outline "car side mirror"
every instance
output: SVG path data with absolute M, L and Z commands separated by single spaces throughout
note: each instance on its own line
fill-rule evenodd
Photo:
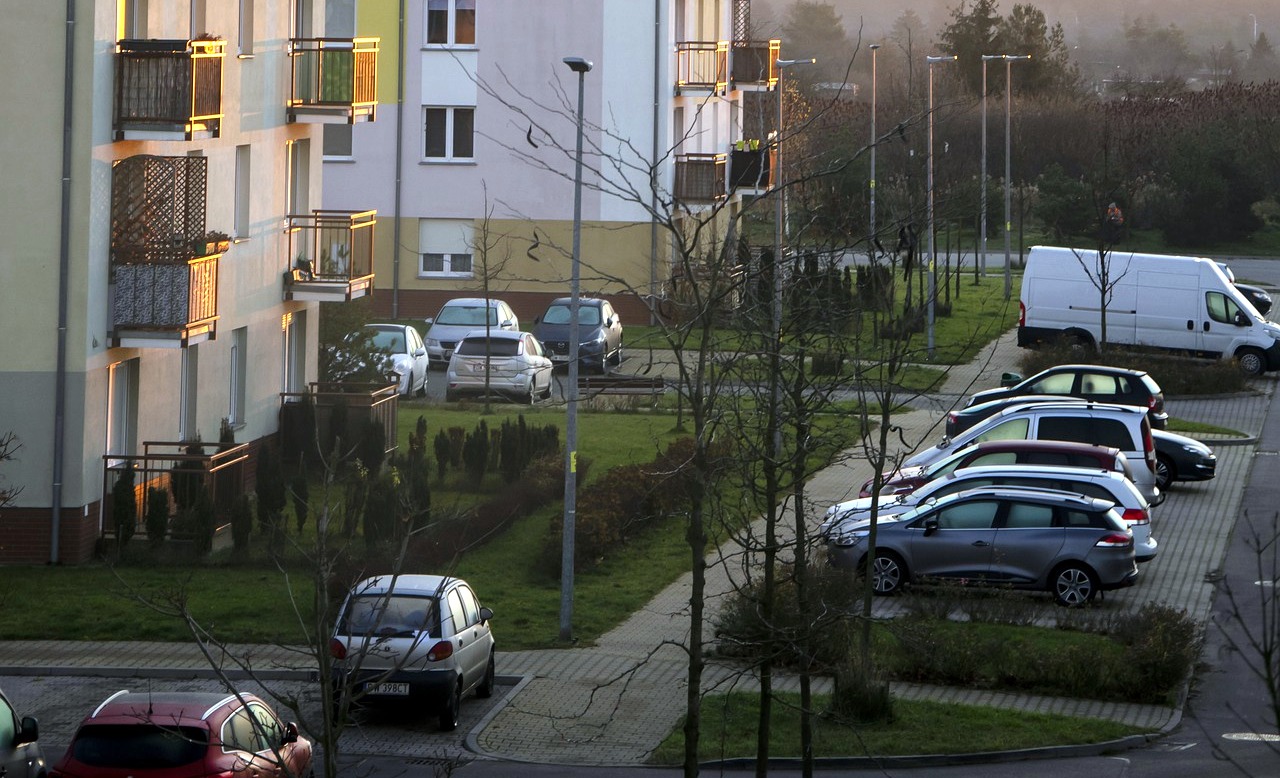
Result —
M 540 315 L 536 317 L 535 318 L 533 322 L 536 325 L 541 323 L 541 321 L 542 317 Z
M 490 608 L 481 606 L 479 613 L 481 623 L 487 622 L 492 619 L 494 614 Z
M 433 324 L 434 320 L 433 318 L 429 317 L 424 319 L 424 321 L 425 325 L 429 327 Z
M 299 731 L 296 723 L 292 722 L 288 722 L 285 726 L 282 740 L 282 744 L 287 744 L 296 743 L 299 738 Z
M 35 743 L 38 739 L 38 723 L 36 718 L 28 716 L 21 719 L 21 727 L 14 744 Z
M 1020 374 L 1012 372 L 1006 372 L 1002 374 L 1000 384 L 1001 388 L 1010 388 L 1018 384 L 1023 380 Z
M 923 527 L 924 527 L 924 536 L 927 537 L 937 532 L 940 527 L 936 518 L 930 518 L 925 520 Z
M 1237 312 L 1234 319 L 1234 324 L 1237 326 L 1248 326 L 1251 322 L 1245 313 L 1241 312 Z
M 426 349 L 423 347 L 419 347 L 414 353 L 414 357 L 421 357 L 426 355 Z

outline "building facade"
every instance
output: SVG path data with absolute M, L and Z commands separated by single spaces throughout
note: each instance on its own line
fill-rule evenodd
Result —
M 0 563 L 77 563 L 89 559 L 114 529 L 109 505 L 112 485 L 126 467 L 136 471 L 139 499 L 148 487 L 167 487 L 173 467 L 227 468 L 217 489 L 242 492 L 255 446 L 277 434 L 283 402 L 315 382 L 319 300 L 348 300 L 367 294 L 373 284 L 373 209 L 364 205 L 344 211 L 321 210 L 324 127 L 369 124 L 376 114 L 377 40 L 354 37 L 354 4 L 317 0 L 78 0 L 73 3 L 26 3 L 9 10 L 0 61 L 8 77 L 0 87 L 0 144 L 10 168 L 0 184 L 0 305 L 8 337 L 0 341 L 0 430 L 20 446 L 0 468 L 3 486 L 21 491 L 0 513 Z
M 376 124 L 356 125 L 324 150 L 325 207 L 352 208 L 363 202 L 380 213 L 375 306 L 381 315 L 403 318 L 432 317 L 446 299 L 490 293 L 509 301 L 524 320 L 531 320 L 551 298 L 568 294 L 571 266 L 578 75 L 562 62 L 579 56 L 593 64 L 584 77 L 584 173 L 581 244 L 582 292 L 608 296 L 628 322 L 648 322 L 650 303 L 671 293 L 674 257 L 672 228 L 713 218 L 719 226 L 698 236 L 708 252 L 726 243 L 741 200 L 769 188 L 767 134 L 779 45 L 752 35 L 748 0 L 357 0 L 360 29 L 381 38 L 383 98 Z

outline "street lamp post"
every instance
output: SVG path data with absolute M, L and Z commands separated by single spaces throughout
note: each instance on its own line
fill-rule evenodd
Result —
M 1004 203 L 1005 222 L 1004 237 L 1005 260 L 1004 273 L 1004 299 L 1010 299 L 1012 285 L 1011 262 L 1011 228 L 1012 224 L 1011 211 L 1011 95 L 1012 91 L 1011 76 L 1011 65 L 1013 61 L 1026 61 L 1031 59 L 1031 55 L 1002 55 L 1006 65 L 1006 78 L 1005 89 L 1006 99 L 1005 122 L 1005 146 Z
M 869 221 L 868 252 L 869 258 L 874 258 L 876 236 L 877 232 L 876 219 L 876 175 L 877 131 L 876 127 L 877 111 L 877 54 L 880 44 L 869 44 L 872 55 L 870 125 L 870 170 L 869 193 Z
M 987 172 L 988 154 L 987 114 L 988 102 L 987 76 L 988 70 L 987 64 L 990 60 L 999 59 L 1004 55 L 981 55 L 982 67 L 981 135 L 981 155 L 980 240 L 979 265 L 982 276 L 986 277 L 987 239 L 987 198 L 988 176 Z
M 958 59 L 957 55 L 926 56 L 928 67 L 928 114 L 927 159 L 927 220 L 928 242 L 928 275 L 929 285 L 927 297 L 927 352 L 930 359 L 934 357 L 935 345 L 936 258 L 935 252 L 933 143 L 934 121 L 934 65 L 938 63 L 953 62 Z
M 567 57 L 562 60 L 578 77 L 571 275 L 571 289 L 566 431 L 564 503 L 562 545 L 561 595 L 559 639 L 564 642 L 572 641 L 572 615 L 573 611 L 576 508 L 576 463 L 579 339 L 582 184 L 584 92 L 585 74 L 592 69 L 592 63 L 580 57 Z

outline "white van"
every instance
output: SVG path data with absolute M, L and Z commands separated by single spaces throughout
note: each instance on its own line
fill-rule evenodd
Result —
M 1107 306 L 1107 343 L 1142 346 L 1220 358 L 1236 358 L 1244 371 L 1252 375 L 1280 368 L 1280 327 L 1266 320 L 1212 259 L 1113 251 L 1107 255 L 1110 296 Z M 1029 348 L 1064 336 L 1094 347 L 1101 339 L 1098 253 L 1091 250 L 1036 246 L 1030 250 L 1021 290 L 1018 345 Z

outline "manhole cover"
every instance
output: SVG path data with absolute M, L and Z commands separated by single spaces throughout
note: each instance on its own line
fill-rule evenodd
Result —
M 1276 742 L 1280 742 L 1280 735 L 1276 734 L 1264 733 L 1245 732 L 1241 733 L 1224 733 L 1223 738 L 1227 740 L 1261 742 L 1266 742 L 1271 743 Z

